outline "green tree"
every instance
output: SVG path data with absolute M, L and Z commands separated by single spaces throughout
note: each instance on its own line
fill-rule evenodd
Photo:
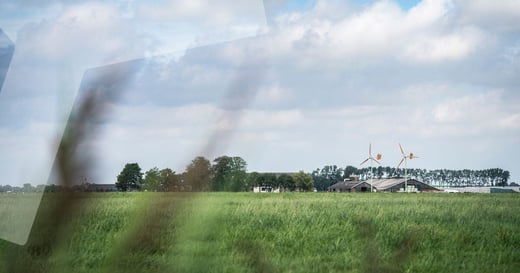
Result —
M 335 165 L 326 165 L 321 169 L 317 169 L 311 173 L 316 189 L 320 191 L 325 191 L 330 186 L 338 182 L 343 180 L 343 176 L 344 172 L 342 168 L 339 168 Z
M 280 187 L 279 182 L 277 177 L 276 174 L 272 173 L 264 173 L 260 175 L 263 177 L 263 185 L 272 187 L 273 188 L 277 188 L 279 185 Z
M 137 190 L 141 187 L 143 180 L 143 174 L 140 167 L 139 167 L 138 163 L 127 163 L 121 172 L 117 177 L 116 187 L 122 191 Z
M 311 175 L 307 174 L 302 171 L 299 172 L 293 175 L 293 177 L 295 184 L 296 188 L 300 189 L 302 191 L 308 191 L 312 189 L 314 185 L 314 183 Z
M 359 174 L 359 169 L 353 166 L 349 165 L 345 167 L 343 173 L 343 178 L 350 178 L 350 176 L 354 175 Z
M 215 159 L 212 168 L 213 179 L 212 184 L 212 189 L 216 191 L 240 191 L 247 190 L 248 181 L 247 176 L 247 164 L 245 160 L 240 157 L 221 156 Z
M 312 172 L 311 175 L 313 179 L 315 187 L 316 187 L 318 191 L 325 191 L 330 186 L 327 178 L 321 174 L 321 170 L 318 168 Z
M 295 182 L 292 176 L 291 176 L 287 174 L 281 174 L 278 178 L 278 182 L 284 189 L 285 190 L 294 191 L 295 189 Z
M 247 175 L 247 187 L 249 190 L 253 187 L 258 185 L 260 174 L 257 172 L 252 172 Z
M 160 190 L 161 188 L 162 180 L 160 171 L 156 166 L 145 173 L 145 176 L 142 187 L 143 190 L 152 191 L 156 192 Z
M 187 167 L 184 176 L 184 181 L 187 185 L 191 185 L 193 191 L 206 191 L 210 189 L 211 175 L 211 165 L 209 160 L 201 156 L 197 156 Z
M 168 168 L 167 168 L 160 170 L 161 184 L 162 190 L 167 191 L 175 191 L 179 181 L 178 176 L 175 172 Z

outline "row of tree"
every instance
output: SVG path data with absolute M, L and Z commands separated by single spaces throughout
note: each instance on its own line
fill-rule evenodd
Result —
M 33 186 L 29 183 L 25 183 L 22 187 L 18 186 L 4 185 L 0 185 L 0 192 L 42 192 L 45 190 L 46 186 L 47 185 L 42 184 L 35 186 Z
M 213 160 L 213 165 L 208 159 L 199 156 L 192 160 L 183 173 L 178 174 L 170 169 L 166 168 L 161 170 L 155 167 L 143 173 L 137 163 L 127 163 L 117 178 L 116 187 L 122 191 L 146 190 L 147 191 L 226 191 L 230 192 L 249 191 L 256 186 L 262 186 L 279 187 L 284 190 L 289 191 L 308 191 L 313 189 L 314 183 L 312 176 L 301 171 L 297 173 L 291 174 L 259 173 L 257 172 L 247 173 L 247 162 L 240 157 L 221 156 Z
M 352 176 L 358 176 L 360 180 L 375 178 L 393 178 L 405 176 L 405 170 L 389 167 L 359 168 L 349 165 L 344 168 L 333 165 L 327 165 L 322 168 L 318 168 L 308 174 L 301 171 L 297 173 L 269 173 L 247 172 L 247 162 L 240 157 L 221 156 L 212 161 L 200 156 L 193 159 L 182 173 L 177 173 L 170 168 L 160 169 L 155 167 L 143 173 L 138 163 L 127 163 L 117 177 L 116 188 L 121 191 L 134 191 L 138 190 L 153 191 L 249 191 L 256 186 L 264 186 L 281 189 L 287 191 L 308 191 L 314 188 L 319 191 L 326 191 L 329 186 Z M 498 168 L 481 170 L 445 170 L 407 169 L 407 176 L 427 183 L 433 186 L 464 187 L 471 186 L 507 186 L 510 175 L 509 171 Z M 0 187 L 0 192 L 32 192 L 55 191 L 89 191 L 88 185 L 76 185 L 68 190 L 58 185 L 39 185 L 35 187 L 26 182 L 22 187 L 6 185 Z M 510 185 L 517 185 L 515 182 Z
M 467 169 L 461 170 L 453 170 L 441 169 L 437 170 L 415 169 L 406 169 L 407 177 L 419 180 L 434 186 L 460 187 L 489 186 L 507 186 L 510 175 L 509 171 L 498 168 L 480 170 L 471 170 Z M 360 180 L 368 179 L 372 176 L 374 178 L 396 178 L 405 176 L 405 170 L 401 168 L 387 167 L 378 166 L 373 168 L 372 171 L 368 168 L 358 168 L 349 165 L 344 168 L 337 167 L 336 165 L 327 165 L 322 168 L 315 169 L 311 174 L 314 181 L 315 187 L 319 190 L 325 190 L 330 186 L 354 175 L 359 176 Z

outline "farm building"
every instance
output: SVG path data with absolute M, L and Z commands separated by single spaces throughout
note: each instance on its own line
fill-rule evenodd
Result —
M 444 188 L 445 193 L 446 192 L 453 193 L 516 193 L 520 192 L 520 187 L 513 187 L 509 186 L 511 187 L 466 187 L 448 188 Z
M 117 186 L 116 188 L 115 184 L 88 184 L 87 189 L 87 191 L 92 192 L 106 192 L 117 191 Z
M 328 186 L 328 191 L 331 192 L 370 192 L 370 188 L 371 188 L 370 184 L 364 181 L 351 181 L 347 180 L 345 181 L 339 182 L 329 187 Z
M 254 186 L 253 188 L 253 192 L 257 193 L 262 192 L 273 192 L 278 193 L 280 192 L 280 188 L 279 187 L 263 186 Z
M 401 192 L 405 191 L 405 178 L 388 178 L 386 179 L 374 179 L 371 181 L 343 181 L 337 183 L 333 185 L 328 188 L 329 192 L 370 192 L 370 187 L 372 182 L 373 191 L 382 192 Z M 440 190 L 425 183 L 414 179 L 407 179 L 408 192 L 438 191 Z
M 376 191 L 381 192 L 379 191 L 388 192 L 401 192 L 405 191 L 405 178 L 389 178 L 387 179 L 374 179 L 372 184 Z M 423 191 L 432 192 L 440 191 L 440 190 L 423 182 L 419 181 L 415 179 L 407 179 L 406 184 L 407 182 L 408 192 L 425 192 Z
M 283 176 L 293 176 L 297 173 L 285 172 L 286 173 L 265 172 L 261 173 L 256 172 L 250 173 L 250 175 L 254 175 L 257 177 L 254 182 L 255 185 L 249 189 L 256 193 L 261 193 L 272 192 L 277 193 L 288 190 L 287 188 L 283 188 L 278 180 Z

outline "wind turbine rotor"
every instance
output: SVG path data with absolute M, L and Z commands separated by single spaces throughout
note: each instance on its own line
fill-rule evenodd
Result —
M 360 165 L 362 165 L 367 162 L 367 161 L 371 159 L 372 158 L 367 158 L 367 159 L 363 161 Z
M 397 170 L 405 160 L 407 158 L 403 157 L 397 167 Z
M 401 152 L 404 157 L 405 155 L 404 150 L 403 149 L 400 143 L 399 142 L 399 147 Z

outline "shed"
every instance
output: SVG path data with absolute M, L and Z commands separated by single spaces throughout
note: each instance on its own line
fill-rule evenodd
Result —
M 117 191 L 117 188 L 115 184 L 88 184 L 87 189 L 87 191 L 92 192 L 106 192 Z
M 328 186 L 328 191 L 331 192 L 370 192 L 371 186 L 370 184 L 364 181 L 352 181 L 346 180 L 348 181 L 342 181 L 335 184 L 329 187 Z
M 374 179 L 372 182 L 373 187 L 378 191 L 385 192 L 405 192 L 405 178 L 388 178 L 386 179 Z M 436 192 L 440 190 L 430 185 L 415 179 L 407 179 L 406 181 L 407 187 L 406 191 L 411 192 Z

